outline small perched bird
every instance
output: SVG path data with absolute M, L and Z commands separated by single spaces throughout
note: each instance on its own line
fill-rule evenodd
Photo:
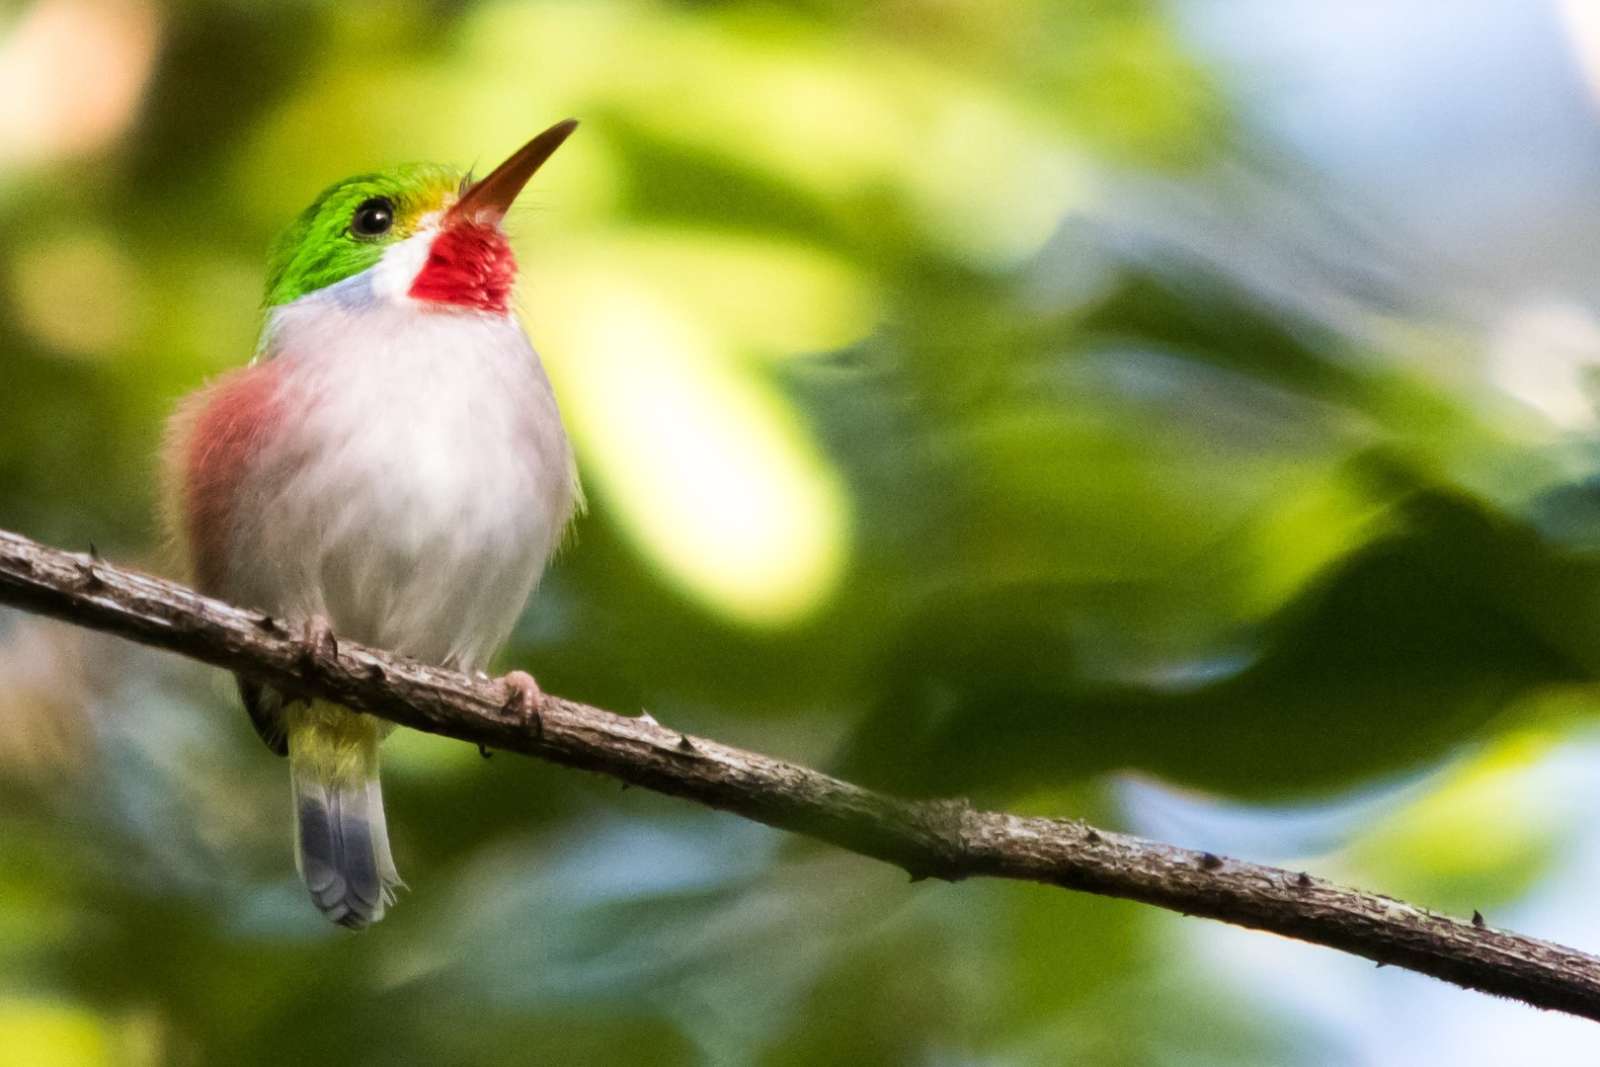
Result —
M 185 399 L 169 423 L 164 454 L 170 524 L 199 590 L 301 626 L 309 645 L 325 647 L 335 634 L 465 672 L 483 670 L 510 632 L 582 498 L 552 387 L 511 305 L 517 266 L 501 225 L 514 197 L 577 125 L 570 119 L 542 132 L 481 181 L 444 166 L 416 164 L 349 178 L 327 188 L 272 246 L 260 338 L 254 359 Z M 400 882 L 388 842 L 378 772 L 378 746 L 390 727 L 367 714 L 274 691 L 241 677 L 238 688 L 255 729 L 271 750 L 290 759 L 297 868 L 319 910 L 336 923 L 357 929 L 381 919 Z M 540 691 L 529 675 L 514 671 L 504 679 L 514 705 L 536 714 Z

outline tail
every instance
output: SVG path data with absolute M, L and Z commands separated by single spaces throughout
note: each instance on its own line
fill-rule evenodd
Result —
M 330 920 L 354 930 L 381 920 L 400 883 L 389 846 L 378 774 L 378 745 L 383 732 L 377 719 L 323 701 L 287 709 L 291 777 L 296 809 L 295 840 L 297 867 L 316 905 Z

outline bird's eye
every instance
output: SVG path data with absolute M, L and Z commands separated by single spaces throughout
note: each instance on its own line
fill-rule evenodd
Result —
M 351 223 L 351 232 L 357 236 L 366 237 L 382 235 L 391 229 L 394 223 L 392 202 L 385 197 L 374 197 L 363 201 L 355 210 Z

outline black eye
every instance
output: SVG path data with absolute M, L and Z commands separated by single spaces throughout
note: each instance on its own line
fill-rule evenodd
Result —
M 363 201 L 355 210 L 351 223 L 351 232 L 358 236 L 366 237 L 382 235 L 391 229 L 393 224 L 393 203 L 384 197 L 375 197 Z

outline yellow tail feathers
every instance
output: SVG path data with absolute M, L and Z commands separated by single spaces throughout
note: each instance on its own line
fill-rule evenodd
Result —
M 400 883 L 389 846 L 378 774 L 378 745 L 387 728 L 378 720 L 325 701 L 286 708 L 288 741 L 295 806 L 296 865 L 316 905 L 332 922 L 359 929 L 382 918 Z

